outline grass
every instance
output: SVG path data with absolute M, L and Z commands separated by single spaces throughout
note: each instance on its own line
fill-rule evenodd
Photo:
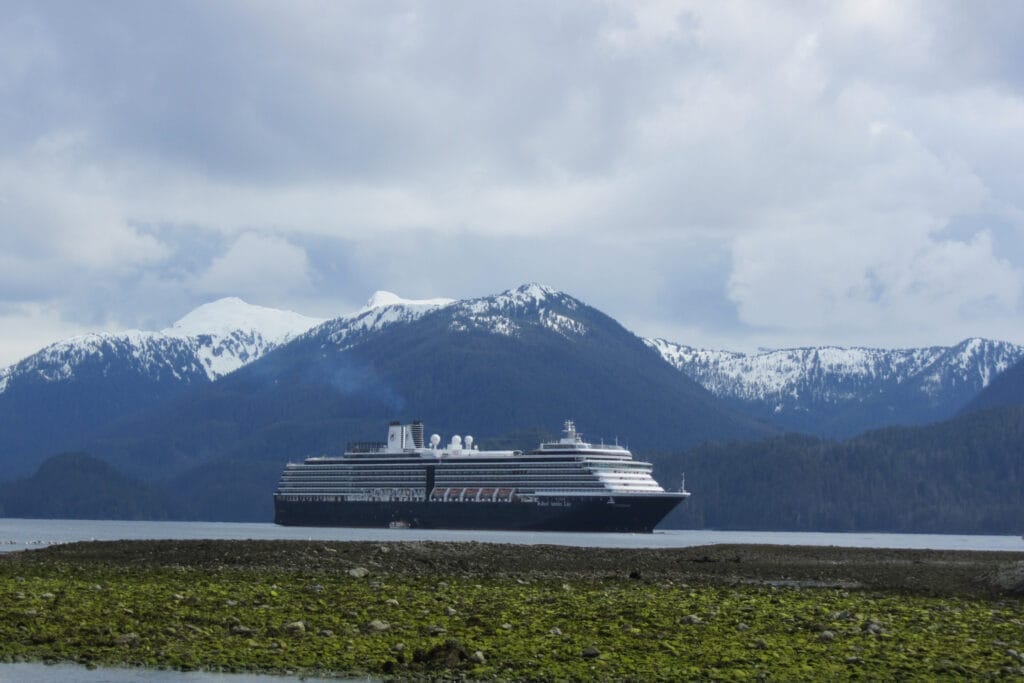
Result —
M 466 677 L 473 679 L 629 679 L 633 680 L 872 679 L 1021 676 L 1024 670 L 1024 600 L 980 600 L 893 595 L 846 590 L 749 586 L 700 586 L 613 578 L 576 581 L 456 578 L 377 574 L 365 576 L 244 569 L 53 565 L 0 566 L 0 660 L 42 660 L 189 670 L 289 672 L 323 675 L 364 674 L 385 677 Z

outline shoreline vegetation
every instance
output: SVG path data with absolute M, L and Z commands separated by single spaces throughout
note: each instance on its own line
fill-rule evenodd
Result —
M 731 545 L 670 549 L 615 549 L 432 542 L 193 541 L 81 542 L 0 556 L 0 661 L 68 661 L 86 665 L 382 678 L 716 680 L 987 677 L 1024 675 L 1024 553 Z

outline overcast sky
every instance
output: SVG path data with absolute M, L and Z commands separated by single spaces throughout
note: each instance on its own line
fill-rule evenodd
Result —
M 637 333 L 707 347 L 736 349 L 823 344 L 894 346 L 949 344 L 972 335 L 1024 342 L 1024 5 L 1018 2 L 621 2 L 123 2 L 8 2 L 0 14 L 0 364 L 11 363 L 51 341 L 87 330 L 162 329 L 199 304 L 227 295 L 324 318 L 354 311 L 378 288 L 410 298 L 479 296 L 535 280 L 566 291 L 614 316 Z

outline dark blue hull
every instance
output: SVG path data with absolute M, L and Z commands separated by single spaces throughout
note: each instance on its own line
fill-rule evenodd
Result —
M 387 527 L 393 523 L 411 528 L 500 530 L 650 533 L 659 522 L 684 499 L 684 495 L 663 494 L 644 496 L 588 497 L 564 497 L 541 502 L 352 502 L 289 500 L 275 495 L 275 523 L 282 525 L 303 526 Z

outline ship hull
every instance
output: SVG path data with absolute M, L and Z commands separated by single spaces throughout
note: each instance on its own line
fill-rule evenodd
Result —
M 603 532 L 650 533 L 659 522 L 686 497 L 681 494 L 661 494 L 645 496 L 585 497 L 564 497 L 536 502 L 428 502 L 412 501 L 370 502 L 298 501 L 275 497 L 275 523 L 291 526 L 385 527 L 394 526 L 428 529 Z

